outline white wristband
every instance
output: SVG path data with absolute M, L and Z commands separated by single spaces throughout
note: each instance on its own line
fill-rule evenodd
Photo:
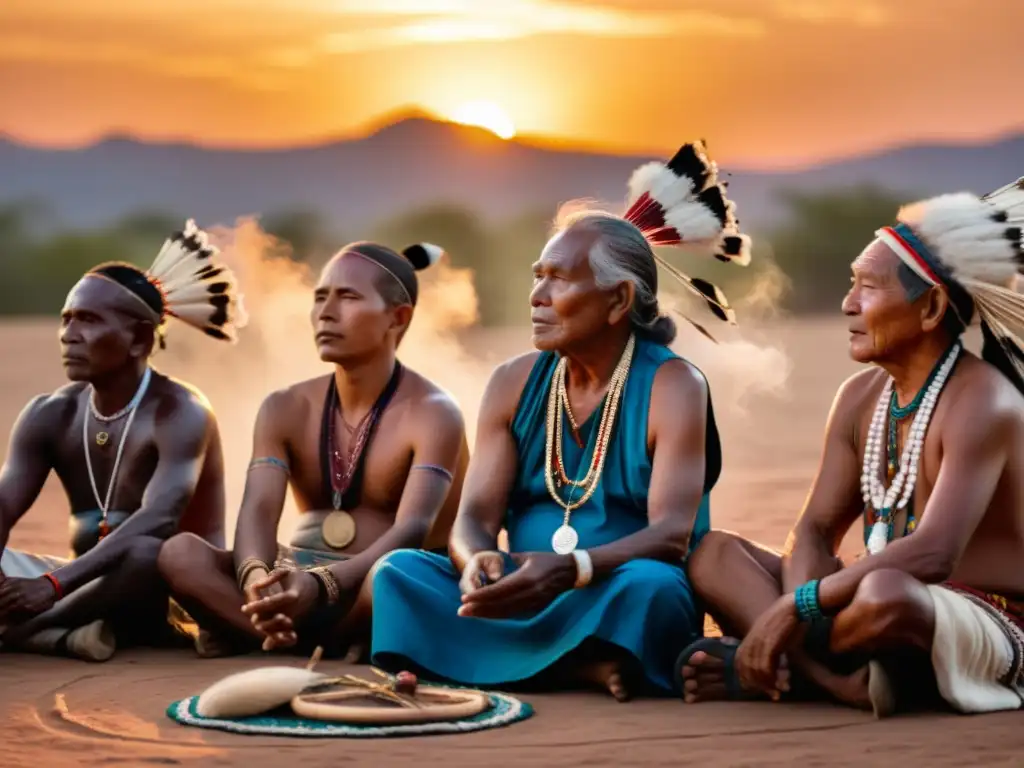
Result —
M 579 588 L 587 586 L 591 582 L 593 575 L 593 570 L 592 561 L 589 554 L 586 550 L 577 550 L 571 552 L 577 567 L 577 577 L 574 588 Z

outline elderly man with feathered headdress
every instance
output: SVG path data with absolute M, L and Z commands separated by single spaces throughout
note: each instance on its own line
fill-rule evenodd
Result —
M 171 317 L 217 340 L 233 343 L 247 318 L 235 276 L 203 232 L 191 221 L 167 240 L 148 271 L 123 263 L 104 263 L 90 270 L 69 292 L 61 314 L 60 343 L 63 366 L 70 383 L 27 404 L 12 429 L 9 449 L 0 472 L 0 647 L 62 654 L 93 661 L 107 661 L 119 645 L 166 639 L 168 597 L 156 566 L 162 542 L 182 529 L 219 545 L 224 541 L 224 478 L 220 434 L 209 402 L 193 387 L 156 371 L 150 361 L 156 345 L 163 346 L 165 324 Z M 61 480 L 70 512 L 72 560 L 7 549 L 10 531 L 36 501 L 51 471 Z
M 481 409 L 476 443 L 450 542 L 451 558 L 412 550 L 396 551 L 381 561 L 373 581 L 373 661 L 380 666 L 417 669 L 435 677 L 477 686 L 544 680 L 592 683 L 622 699 L 641 690 L 672 692 L 672 664 L 680 649 L 703 630 L 703 618 L 686 577 L 683 560 L 710 526 L 709 497 L 721 470 L 721 452 L 708 385 L 699 370 L 670 350 L 676 323 L 659 309 L 658 264 L 705 300 L 720 319 L 733 320 L 726 298 L 710 283 L 685 276 L 656 254 L 653 246 L 702 245 L 721 260 L 747 263 L 750 242 L 739 233 L 732 206 L 701 143 L 686 145 L 668 162 L 642 165 L 630 181 L 630 206 L 623 216 L 583 210 L 564 217 L 533 267 L 532 311 L 534 352 L 505 362 L 491 376 Z M 500 529 L 508 532 L 509 552 L 498 551 Z
M 691 560 L 690 574 L 697 590 L 727 631 L 742 639 L 703 639 L 682 653 L 679 662 L 686 700 L 764 697 L 778 699 L 824 691 L 847 703 L 873 709 L 880 717 L 908 707 L 943 703 L 967 714 L 1020 708 L 1024 693 L 1024 411 L 1024 298 L 1013 289 L 1023 266 L 1024 183 L 1024 178 L 988 195 L 948 194 L 907 206 L 852 263 L 852 286 L 842 305 L 849 322 L 851 357 L 873 367 L 850 378 L 839 390 L 830 415 L 820 468 L 803 512 L 781 556 L 728 533 L 711 531 Z M 862 519 L 866 555 L 845 567 L 836 557 L 840 541 Z M 961 336 L 974 319 L 979 321 L 984 347 L 980 358 L 965 350 Z

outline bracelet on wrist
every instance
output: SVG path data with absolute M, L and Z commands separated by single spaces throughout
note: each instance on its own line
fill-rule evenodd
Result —
M 44 577 L 50 582 L 55 594 L 55 600 L 60 601 L 64 596 L 64 591 L 62 586 L 57 578 L 52 572 L 44 573 Z
M 796 588 L 794 592 L 794 600 L 798 617 L 804 622 L 810 622 L 824 617 L 819 600 L 819 592 L 820 580 L 812 579 Z
M 578 549 L 570 552 L 576 563 L 577 577 L 573 588 L 581 588 L 587 586 L 591 581 L 593 577 L 593 567 L 591 557 L 587 551 Z
M 257 557 L 250 557 L 243 560 L 236 571 L 236 578 L 239 589 L 244 591 L 248 578 L 254 571 L 261 570 L 268 574 L 273 570 L 269 564 Z
M 327 566 L 317 566 L 307 571 L 317 579 L 320 590 L 320 599 L 330 606 L 339 602 L 341 591 L 339 583 Z

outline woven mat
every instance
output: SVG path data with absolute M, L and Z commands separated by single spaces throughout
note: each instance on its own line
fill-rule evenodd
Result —
M 393 725 L 354 725 L 301 718 L 285 707 L 278 715 L 267 714 L 259 716 L 234 719 L 220 719 L 203 717 L 196 713 L 197 696 L 175 702 L 168 707 L 167 715 L 182 725 L 220 730 L 242 734 L 294 737 L 315 737 L 373 738 L 465 733 L 501 727 L 529 718 L 534 712 L 529 704 L 502 693 L 489 693 L 493 705 L 490 709 L 477 715 L 459 720 L 443 722 Z

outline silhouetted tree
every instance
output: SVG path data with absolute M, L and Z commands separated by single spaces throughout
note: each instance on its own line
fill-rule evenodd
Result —
M 768 234 L 777 262 L 792 282 L 785 306 L 794 311 L 835 311 L 849 286 L 849 265 L 861 250 L 872 240 L 877 229 L 894 220 L 900 206 L 916 197 L 912 194 L 902 194 L 872 186 L 861 186 L 848 189 L 810 193 L 782 193 L 789 212 L 788 222 Z

